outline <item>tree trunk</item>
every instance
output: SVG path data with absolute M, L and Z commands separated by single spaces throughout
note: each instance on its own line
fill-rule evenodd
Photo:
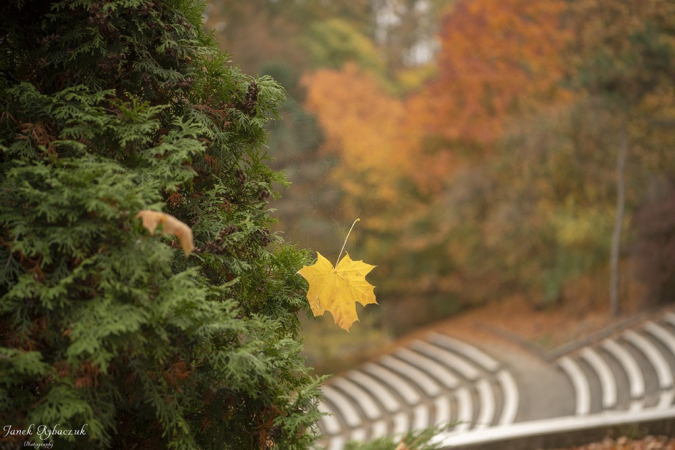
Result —
M 620 146 L 617 158 L 617 206 L 612 240 L 610 264 L 610 299 L 611 311 L 614 317 L 619 316 L 620 312 L 618 299 L 619 293 L 619 262 L 620 244 L 625 201 L 625 168 L 628 150 L 627 133 L 627 124 L 624 118 L 620 132 Z

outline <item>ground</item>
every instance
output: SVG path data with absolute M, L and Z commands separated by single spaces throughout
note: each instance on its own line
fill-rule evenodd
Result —
M 648 436 L 643 439 L 637 440 L 633 440 L 626 437 L 622 437 L 615 440 L 607 438 L 603 441 L 582 446 L 578 446 L 568 449 L 558 449 L 561 450 L 671 450 L 675 449 L 675 439 L 670 439 L 664 436 Z

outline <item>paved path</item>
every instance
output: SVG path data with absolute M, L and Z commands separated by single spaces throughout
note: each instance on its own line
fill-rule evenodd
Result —
M 510 350 L 495 344 L 468 343 L 442 334 L 432 333 L 391 354 L 330 380 L 323 388 L 324 398 L 320 410 L 332 414 L 321 419 L 319 426 L 325 438 L 322 442 L 328 450 L 340 450 L 348 440 L 366 440 L 446 423 L 458 423 L 453 432 L 459 433 L 548 418 L 591 415 L 605 411 L 630 412 L 651 409 L 663 410 L 675 408 L 674 376 L 675 372 L 675 314 L 668 312 L 659 317 L 563 356 L 552 362 L 547 362 L 528 352 Z

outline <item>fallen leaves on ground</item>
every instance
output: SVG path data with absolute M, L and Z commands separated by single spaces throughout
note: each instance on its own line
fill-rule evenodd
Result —
M 137 213 L 136 218 L 141 218 L 144 226 L 152 235 L 160 224 L 163 233 L 176 236 L 179 240 L 186 257 L 191 253 L 194 248 L 192 231 L 190 227 L 173 216 L 159 211 L 142 210 Z
M 675 439 L 669 438 L 665 436 L 646 436 L 644 439 L 634 440 L 623 437 L 616 439 L 607 438 L 601 442 L 589 444 L 581 446 L 575 446 L 568 449 L 558 449 L 561 450 L 671 450 L 675 449 Z
M 332 315 L 337 325 L 348 331 L 354 321 L 358 320 L 355 303 L 359 301 L 364 307 L 368 304 L 377 304 L 374 292 L 374 286 L 367 282 L 365 277 L 375 266 L 358 261 L 353 261 L 347 253 L 339 262 L 335 268 L 327 259 L 317 252 L 317 262 L 311 266 L 304 266 L 298 273 L 304 277 L 309 283 L 309 289 L 307 295 L 314 316 L 321 316 L 327 309 Z

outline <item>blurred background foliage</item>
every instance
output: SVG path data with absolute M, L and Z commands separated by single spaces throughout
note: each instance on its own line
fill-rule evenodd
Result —
M 270 147 L 274 168 L 284 170 L 293 185 L 276 204 L 277 228 L 287 238 L 335 259 L 352 220 L 362 218 L 346 247 L 353 258 L 379 265 L 370 277 L 382 306 L 358 313 L 365 318 L 347 338 L 320 321 L 307 320 L 305 342 L 311 363 L 321 367 L 327 357 L 339 357 L 327 343 L 358 353 L 358 341 L 374 346 L 422 325 L 466 309 L 516 293 L 525 296 L 534 308 L 546 308 L 587 295 L 605 295 L 609 313 L 611 256 L 616 258 L 619 302 L 638 301 L 646 307 L 671 302 L 675 296 L 675 3 L 670 0 L 389 0 L 251 0 L 244 2 L 208 1 L 206 25 L 246 73 L 271 75 L 283 84 L 288 94 L 281 120 L 272 125 Z

